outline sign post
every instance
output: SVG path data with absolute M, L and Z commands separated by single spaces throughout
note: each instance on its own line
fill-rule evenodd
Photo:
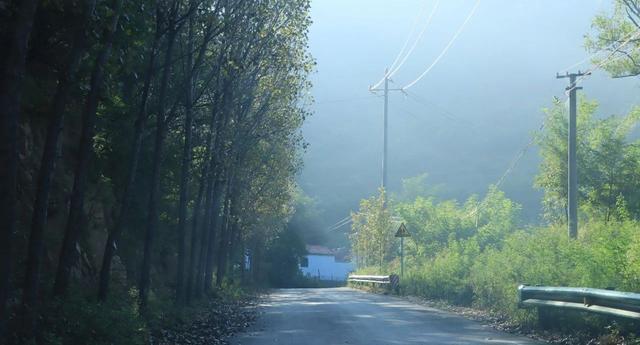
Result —
M 404 223 L 401 223 L 395 235 L 396 238 L 400 237 L 401 251 L 401 277 L 403 277 L 404 271 L 404 238 L 406 237 L 410 237 L 411 235 L 408 231 Z

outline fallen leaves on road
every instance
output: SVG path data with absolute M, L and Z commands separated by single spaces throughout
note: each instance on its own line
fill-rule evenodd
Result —
M 200 310 L 196 315 L 192 315 L 187 322 L 170 327 L 165 327 L 153 333 L 149 344 L 156 345 L 209 345 L 228 344 L 227 339 L 234 334 L 250 325 L 255 320 L 257 313 L 256 306 L 257 308 L 258 299 L 254 297 L 250 298 L 237 300 L 227 300 L 219 298 L 201 302 L 209 305 L 205 308 L 199 308 Z

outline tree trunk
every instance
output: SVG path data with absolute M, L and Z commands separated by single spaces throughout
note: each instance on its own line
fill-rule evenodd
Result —
M 184 142 L 181 166 L 179 210 L 179 215 L 178 230 L 179 236 L 177 278 L 176 291 L 176 305 L 183 305 L 185 298 L 185 284 L 184 273 L 186 269 L 185 265 L 186 245 L 186 221 L 189 173 L 191 164 L 191 145 L 193 114 L 193 81 L 192 62 L 193 58 L 191 52 L 193 48 L 193 23 L 191 17 L 188 30 L 187 57 L 187 72 L 185 96 L 185 103 Z
M 216 284 L 218 287 L 222 285 L 223 280 L 226 273 L 226 268 L 228 256 L 230 227 L 232 223 L 232 218 L 235 206 L 234 203 L 235 196 L 233 191 L 235 190 L 234 183 L 234 174 L 233 172 L 227 181 L 227 193 L 221 226 L 222 225 L 218 250 L 216 277 Z
M 157 231 L 159 214 L 160 172 L 161 164 L 164 152 L 164 141 L 166 129 L 166 97 L 168 85 L 168 81 L 171 71 L 173 51 L 175 39 L 177 33 L 175 27 L 172 27 L 167 40 L 167 46 L 164 69 L 160 86 L 159 97 L 159 105 L 156 117 L 156 124 L 157 124 L 150 184 L 150 190 L 148 206 L 148 215 L 144 244 L 144 250 L 139 287 L 140 309 L 143 314 L 145 311 L 148 298 L 148 293 L 150 282 L 151 260 L 154 238 Z
M 194 284 L 196 265 L 197 267 L 198 249 L 198 221 L 200 217 L 201 209 L 201 204 L 204 193 L 206 181 L 204 177 L 207 174 L 206 169 L 204 169 L 200 183 L 194 207 L 193 214 L 190 238 L 191 238 L 188 269 L 185 295 L 186 303 L 190 305 L 193 295 Z
M 17 134 L 19 119 L 21 97 L 28 43 L 38 2 L 34 0 L 24 0 L 19 2 L 14 14 L 14 21 L 9 28 L 6 44 L 7 51 L 2 63 L 2 73 L 0 81 L 0 166 L 3 166 L 0 170 L 0 343 L 4 338 L 6 327 L 6 302 L 10 293 L 10 286 L 9 281 L 11 269 L 11 242 L 16 225 L 17 183 L 18 160 L 17 145 Z
M 220 214 L 222 204 L 224 190 L 222 181 L 218 180 L 215 184 L 216 186 L 213 193 L 213 201 L 210 225 L 210 233 L 207 245 L 207 252 L 205 270 L 205 276 L 204 287 L 205 291 L 211 291 L 213 282 L 214 255 L 217 238 L 217 234 L 219 233 L 221 220 L 222 218 Z
M 77 260 L 76 246 L 81 230 L 81 220 L 84 209 L 84 199 L 88 170 L 88 165 L 93 145 L 94 128 L 96 119 L 96 114 L 100 92 L 104 77 L 104 69 L 110 54 L 113 41 L 116 32 L 122 6 L 122 0 L 115 0 L 113 6 L 114 14 L 110 24 L 103 36 L 103 47 L 96 59 L 91 78 L 90 89 L 85 102 L 85 106 L 82 116 L 82 129 L 79 147 L 79 155 L 75 170 L 74 183 L 70 203 L 69 213 L 62 248 L 60 253 L 53 293 L 56 296 L 64 295 L 68 288 L 71 269 Z
M 124 228 L 127 218 L 132 199 L 132 191 L 134 187 L 136 173 L 141 151 L 143 135 L 148 117 L 147 108 L 151 84 L 153 79 L 154 73 L 155 61 L 160 41 L 162 36 L 158 21 L 156 28 L 156 33 L 149 54 L 149 61 L 145 72 L 145 76 L 140 105 L 134 126 L 133 144 L 128 164 L 128 169 L 126 183 L 123 194 L 121 203 L 115 225 L 109 234 L 105 246 L 100 273 L 99 284 L 98 299 L 104 302 L 107 298 L 111 272 L 111 263 L 117 248 L 117 243 Z
M 205 280 L 206 264 L 206 260 L 208 256 L 209 249 L 210 249 L 208 245 L 212 231 L 211 226 L 212 210 L 213 199 L 215 186 L 216 182 L 214 177 L 208 177 L 207 186 L 205 194 L 205 210 L 203 222 L 201 229 L 199 258 L 197 265 L 197 276 L 195 282 L 195 288 L 194 292 L 196 297 L 200 297 L 202 295 L 203 289 L 206 284 Z M 210 171 L 213 171 L 214 164 L 210 162 Z
M 65 108 L 71 87 L 75 81 L 75 77 L 82 54 L 84 50 L 85 31 L 95 4 L 95 0 L 88 0 L 85 8 L 74 30 L 74 36 L 71 50 L 66 64 L 60 71 L 57 88 L 53 100 L 48 128 L 39 170 L 36 197 L 33 208 L 31 230 L 29 238 L 26 274 L 24 280 L 23 303 L 23 331 L 25 337 L 32 337 L 35 329 L 37 300 L 40 277 L 40 269 L 44 248 L 44 230 L 46 226 L 49 196 L 52 179 L 58 154 L 59 137 L 63 126 Z
M 206 142 L 206 161 L 202 168 L 200 181 L 200 185 L 194 211 L 191 235 L 191 246 L 189 270 L 187 280 L 187 303 L 189 303 L 194 295 L 198 296 L 198 291 L 202 283 L 201 272 L 200 257 L 203 255 L 201 246 L 198 246 L 198 229 L 202 228 L 200 239 L 201 244 L 204 237 L 205 227 L 198 224 L 201 212 L 201 204 L 206 191 L 207 199 L 210 192 L 209 185 L 211 181 L 210 175 L 212 175 L 211 166 L 213 138 L 213 133 L 216 127 L 216 112 L 214 107 L 211 116 L 212 116 Z M 206 223 L 206 214 L 203 220 Z M 208 203 L 205 199 L 205 205 Z

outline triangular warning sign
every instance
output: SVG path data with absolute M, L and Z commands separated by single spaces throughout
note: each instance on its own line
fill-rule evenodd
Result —
M 411 237 L 411 235 L 408 231 L 404 223 L 401 223 L 395 235 L 395 237 Z

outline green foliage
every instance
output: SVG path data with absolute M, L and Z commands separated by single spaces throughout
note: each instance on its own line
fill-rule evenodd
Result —
M 327 240 L 327 235 L 324 231 L 321 218 L 322 214 L 318 207 L 317 200 L 314 199 L 305 194 L 300 188 L 297 188 L 294 196 L 293 203 L 294 212 L 286 227 L 293 230 L 300 236 L 304 243 L 311 244 L 324 244 Z
M 452 240 L 447 247 L 438 252 L 433 259 L 414 262 L 403 279 L 402 288 L 402 293 L 437 299 L 445 299 L 457 304 L 470 304 L 472 297 L 471 291 L 468 281 L 471 267 L 480 250 L 479 245 L 474 239 L 464 241 Z
M 580 98 L 578 110 L 578 141 L 577 145 L 580 212 L 582 216 L 606 221 L 640 216 L 640 140 L 630 141 L 629 136 L 640 119 L 640 108 L 634 108 L 627 116 L 600 118 L 595 117 L 598 107 L 597 102 Z M 535 179 L 535 186 L 544 189 L 543 207 L 545 220 L 553 224 L 566 222 L 567 158 L 567 120 L 566 105 L 555 102 L 552 108 L 546 110 L 545 130 L 537 138 L 542 158 L 539 172 Z
M 471 271 L 470 282 L 475 295 L 475 302 L 480 306 L 492 309 L 520 320 L 530 320 L 532 313 L 516 309 L 516 287 L 521 283 L 557 286 L 583 286 L 597 288 L 606 288 L 613 287 L 619 290 L 636 292 L 640 291 L 640 285 L 635 275 L 638 269 L 637 246 L 640 230 L 640 223 L 634 221 L 614 222 L 616 223 L 593 222 L 583 225 L 580 229 L 581 237 L 577 240 L 569 240 L 564 226 L 537 229 L 528 232 L 520 231 L 507 237 L 502 250 L 489 250 L 482 253 L 478 258 Z
M 20 168 L 22 197 L 17 208 L 25 210 L 16 233 L 15 255 L 10 308 L 19 314 L 24 262 L 41 262 L 42 275 L 31 280 L 41 296 L 49 295 L 63 238 L 69 215 L 69 198 L 77 179 L 81 197 L 83 225 L 76 247 L 81 260 L 67 260 L 74 270 L 71 285 L 92 286 L 91 291 L 70 291 L 65 301 L 33 301 L 33 312 L 47 321 L 40 327 L 53 343 L 138 343 L 146 328 L 158 328 L 180 320 L 187 300 L 195 301 L 204 294 L 213 294 L 212 281 L 200 282 L 212 276 L 227 288 L 264 283 L 270 273 L 284 273 L 283 283 L 297 274 L 297 260 L 305 248 L 285 230 L 292 215 L 296 191 L 295 178 L 301 166 L 305 143 L 299 129 L 310 114 L 306 106 L 311 85 L 309 78 L 315 63 L 308 51 L 310 0 L 224 1 L 141 1 L 97 1 L 93 11 L 82 11 L 90 2 L 41 1 L 30 38 L 20 128 L 20 142 L 27 143 Z M 29 230 L 33 198 L 45 145 L 60 147 L 49 195 L 45 243 L 34 244 L 47 250 L 29 252 L 27 241 L 40 242 Z M 144 323 L 136 316 L 135 301 L 116 290 L 138 284 L 144 298 Z M 76 76 L 63 77 L 77 41 L 85 33 Z M 65 114 L 59 143 L 45 139 L 50 119 Z M 99 293 L 94 288 L 99 278 L 102 291 L 119 297 L 102 304 L 92 302 Z M 313 203 L 301 197 L 300 217 L 315 218 Z M 98 275 L 106 249 L 115 249 L 111 268 Z M 84 111 L 93 103 L 89 89 L 97 93 L 95 124 Z M 68 98 L 55 98 L 57 84 L 69 90 Z M 87 171 L 78 159 L 84 148 L 89 152 Z M 8 22 L 0 26 L 1 37 L 13 31 Z M 263 269 L 267 252 L 273 262 L 270 272 Z M 251 272 L 245 272 L 244 256 L 251 256 Z M 106 243 L 107 233 L 118 234 L 112 243 Z M 62 104 L 61 110 L 52 111 L 52 104 Z M 80 139 L 85 134 L 93 140 L 88 143 Z M 119 277 L 106 278 L 113 270 Z
M 603 68 L 613 76 L 618 77 L 635 76 L 640 74 L 640 66 L 638 62 L 640 58 L 640 53 L 638 50 L 638 37 L 634 36 L 639 30 L 640 16 L 640 4 L 635 0 L 614 0 L 614 5 L 612 13 L 602 13 L 596 16 L 592 21 L 592 26 L 595 32 L 586 36 L 585 43 L 587 50 L 594 53 L 602 50 L 608 53 L 593 59 L 595 64 L 601 64 Z
M 397 197 L 398 201 L 405 202 L 411 202 L 419 197 L 428 198 L 432 197 L 436 197 L 440 189 L 440 186 L 433 187 L 429 185 L 427 180 L 429 175 L 426 173 L 424 173 L 419 175 L 402 179 L 402 188 L 401 192 Z
M 377 266 L 381 268 L 392 253 L 392 249 L 395 231 L 392 227 L 391 217 L 389 208 L 385 207 L 386 199 L 386 194 L 384 189 L 380 189 L 379 195 L 361 201 L 358 213 L 352 213 L 352 222 L 351 234 L 352 252 L 356 259 L 357 267 Z
M 406 263 L 405 275 L 401 283 L 401 293 L 433 299 L 441 299 L 456 304 L 480 307 L 522 323 L 533 324 L 536 319 L 536 311 L 517 308 L 517 286 L 521 284 L 605 288 L 613 287 L 622 291 L 640 291 L 640 222 L 633 220 L 636 209 L 619 197 L 614 205 L 616 217 L 604 218 L 601 213 L 592 213 L 587 221 L 581 222 L 578 240 L 568 239 L 565 223 L 537 228 L 523 228 L 519 220 L 520 206 L 509 199 L 495 187 L 491 187 L 482 201 L 473 196 L 462 205 L 452 201 L 437 202 L 433 199 L 417 198 L 413 201 L 395 205 L 395 211 L 406 223 L 413 236 L 405 242 Z M 602 329 L 603 319 L 588 318 L 582 323 L 574 321 L 575 325 L 590 325 L 595 329 Z M 398 258 L 384 262 L 385 273 L 398 272 Z M 359 273 L 377 274 L 381 270 L 376 266 L 359 269 Z M 560 184 L 560 179 L 553 179 L 553 183 Z M 590 204 L 598 204 L 590 199 Z M 594 127 L 599 128 L 599 122 Z
M 44 336 L 46 344 L 80 344 L 103 345 L 113 344 L 132 345 L 142 345 L 147 343 L 148 329 L 145 322 L 138 314 L 137 292 L 133 288 L 131 291 L 114 296 L 104 303 L 97 302 L 94 297 L 80 291 L 75 291 L 65 300 L 56 300 L 49 304 L 47 324 Z
M 298 286 L 303 279 L 299 267 L 301 260 L 306 254 L 306 249 L 304 244 L 299 235 L 292 229 L 288 228 L 277 236 L 273 241 L 267 254 L 268 272 L 269 281 L 272 286 L 279 287 L 293 287 Z
M 396 206 L 396 211 L 406 223 L 412 236 L 405 245 L 407 271 L 402 288 L 404 293 L 414 294 L 430 298 L 446 299 L 459 304 L 471 304 L 473 294 L 468 281 L 472 266 L 478 256 L 483 250 L 491 248 L 501 248 L 505 237 L 513 232 L 518 223 L 520 206 L 509 199 L 495 187 L 491 187 L 484 199 L 480 201 L 475 197 L 471 197 L 463 206 L 454 201 L 445 201 L 437 203 L 433 198 L 427 199 L 419 197 L 412 203 L 401 203 Z

